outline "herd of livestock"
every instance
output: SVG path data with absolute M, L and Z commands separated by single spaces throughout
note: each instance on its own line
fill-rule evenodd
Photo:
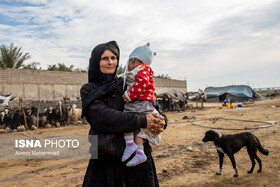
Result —
M 62 102 L 58 102 L 56 106 L 45 108 L 42 112 L 38 112 L 38 107 L 30 107 L 32 108 L 22 107 L 14 108 L 10 107 L 2 108 L 0 111 L 0 129 L 8 129 L 11 131 L 15 131 L 19 130 L 19 126 L 25 130 L 29 129 L 34 130 L 40 127 L 56 127 L 63 126 L 71 124 L 81 124 L 82 122 L 81 115 L 83 110 L 79 108 L 74 104 L 68 108 L 67 105 L 63 106 Z

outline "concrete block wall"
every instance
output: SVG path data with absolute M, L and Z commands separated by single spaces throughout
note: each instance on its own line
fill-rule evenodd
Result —
M 15 69 L 0 69 L 0 94 L 12 94 L 18 97 L 23 97 L 24 100 L 41 100 L 56 101 L 61 100 L 65 96 L 69 97 L 73 101 L 77 101 L 77 97 L 81 96 L 80 95 L 80 89 L 83 84 L 87 83 L 88 79 L 87 73 L 75 72 L 61 72 L 55 71 L 37 70 Z M 165 88 L 174 88 L 182 92 L 187 92 L 186 81 L 184 80 L 160 79 L 156 78 L 155 77 L 156 91 Z
M 87 82 L 87 74 L 79 72 L 66 72 L 48 71 L 17 69 L 0 69 L 0 94 L 12 94 L 18 97 L 22 97 L 26 100 L 62 100 L 63 96 L 68 96 L 72 100 L 80 96 L 79 91 L 82 85 Z
M 156 90 L 157 91 L 161 89 L 170 88 L 174 88 L 178 91 L 182 92 L 183 93 L 187 92 L 187 89 L 186 80 L 179 80 L 169 79 L 165 79 L 155 78 Z

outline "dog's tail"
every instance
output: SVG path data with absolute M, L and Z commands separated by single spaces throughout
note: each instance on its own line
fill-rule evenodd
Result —
M 262 148 L 260 145 L 259 150 L 262 154 L 267 155 L 269 154 L 269 151 L 268 150 L 263 148 L 263 146 Z
M 269 151 L 268 150 L 263 148 L 258 138 L 254 135 L 254 136 L 258 143 L 258 149 L 262 154 L 267 155 L 269 154 Z
M 265 155 L 268 155 L 269 153 L 269 151 L 268 150 L 263 148 L 260 143 L 258 148 L 261 153 Z

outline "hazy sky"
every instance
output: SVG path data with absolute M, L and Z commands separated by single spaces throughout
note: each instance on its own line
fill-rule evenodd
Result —
M 245 84 L 254 87 L 280 87 L 280 0 L 236 0 L 232 1 L 220 0 L 140 0 L 37 0 L 0 0 L 0 44 L 8 45 L 13 42 L 15 46 L 22 47 L 22 52 L 29 52 L 32 58 L 26 63 L 37 62 L 45 69 L 52 64 L 63 63 L 68 66 L 72 64 L 77 68 L 87 68 L 91 51 L 97 44 L 113 40 L 117 41 L 121 50 L 121 64 L 125 65 L 129 54 L 136 47 L 150 42 L 152 48 L 157 54 L 152 65 L 155 74 L 167 74 L 173 78 L 187 80 L 188 90 L 197 91 L 198 87 L 203 89 L 208 86 L 223 86 L 235 84 Z

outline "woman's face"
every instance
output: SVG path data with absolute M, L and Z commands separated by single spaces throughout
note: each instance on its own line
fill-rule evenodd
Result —
M 105 74 L 113 74 L 115 71 L 118 63 L 117 58 L 117 57 L 113 52 L 109 50 L 105 50 L 101 56 L 100 65 L 100 71 Z

